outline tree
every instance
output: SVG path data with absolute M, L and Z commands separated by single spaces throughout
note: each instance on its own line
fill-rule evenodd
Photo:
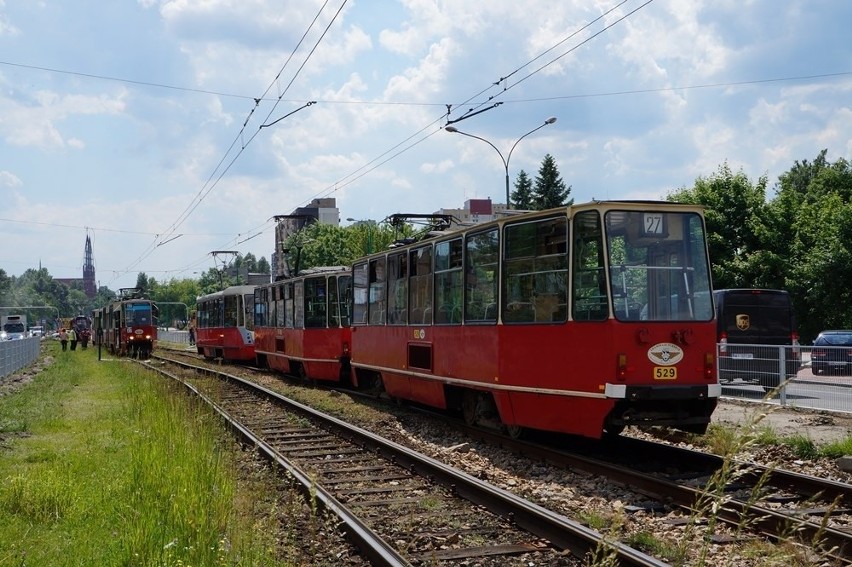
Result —
M 201 293 L 201 287 L 198 281 L 191 279 L 177 279 L 173 278 L 168 282 L 157 285 L 157 294 L 149 297 L 160 305 L 160 321 L 167 326 L 171 326 L 177 321 L 182 321 L 188 319 L 196 303 L 196 299 Z
M 205 295 L 219 291 L 224 289 L 232 284 L 230 277 L 225 269 L 220 269 L 216 267 L 212 267 L 202 274 L 198 281 L 199 289 L 199 295 Z
M 149 278 L 144 272 L 140 272 L 137 277 L 137 281 L 135 287 L 141 290 L 142 295 L 146 296 L 153 291 L 150 289 L 156 285 L 156 281 L 153 277 Z
M 821 330 L 828 328 L 852 328 L 852 311 L 845 307 L 852 303 L 852 291 L 847 284 L 852 278 L 852 165 L 842 158 L 831 164 L 824 158 L 827 151 L 823 150 L 812 163 L 797 161 L 791 170 L 781 176 L 777 197 L 774 202 L 775 222 L 773 232 L 788 267 L 784 284 L 792 296 L 800 333 L 803 338 L 810 340 Z
M 778 257 L 771 245 L 765 240 L 768 235 L 765 223 L 768 208 L 765 199 L 766 178 L 762 177 L 754 185 L 742 171 L 734 175 L 726 162 L 715 174 L 705 178 L 700 176 L 692 189 L 683 188 L 668 195 L 667 199 L 671 201 L 704 205 L 707 230 L 708 245 L 712 266 L 714 287 L 718 289 L 742 287 L 756 287 L 779 288 L 783 286 L 783 259 Z
M 511 200 L 514 208 L 520 210 L 532 210 L 534 206 L 532 187 L 532 181 L 524 170 L 521 170 L 514 184 L 515 190 L 511 195 Z
M 560 175 L 554 159 L 550 154 L 546 154 L 535 180 L 533 192 L 533 204 L 535 209 L 542 210 L 560 206 L 573 204 L 573 199 L 567 200 L 571 190 L 570 186 L 566 186 Z
M 8 303 L 6 297 L 9 292 L 11 288 L 11 281 L 4 270 L 0 267 L 0 304 L 5 305 Z
M 266 258 L 262 256 L 258 261 L 257 266 L 257 273 L 270 274 L 271 272 L 271 267 L 269 263 Z

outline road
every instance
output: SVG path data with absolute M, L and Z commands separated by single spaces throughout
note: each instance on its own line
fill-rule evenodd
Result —
M 809 366 L 804 366 L 793 380 L 787 383 L 778 394 L 765 401 L 786 406 L 846 413 L 852 413 L 852 376 L 826 375 L 815 376 Z M 737 383 L 723 385 L 722 392 L 724 397 L 758 401 L 764 399 L 766 395 L 761 387 Z

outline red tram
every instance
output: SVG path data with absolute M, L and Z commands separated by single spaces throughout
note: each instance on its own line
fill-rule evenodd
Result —
M 197 298 L 197 311 L 196 344 L 197 352 L 208 358 L 220 358 L 228 361 L 255 362 L 254 309 L 254 285 L 230 286 L 222 291 L 202 296 Z
M 138 358 L 148 358 L 156 345 L 158 309 L 154 302 L 142 296 L 141 290 L 134 288 L 121 288 L 119 292 L 119 297 L 104 307 L 93 311 L 93 326 L 96 330 L 94 344 L 103 344 L 111 353 L 123 356 L 128 355 Z
M 82 348 L 86 349 L 90 340 L 92 339 L 92 319 L 84 315 L 78 315 L 71 320 L 70 327 L 74 329 Z
M 591 203 L 507 217 L 366 257 L 353 265 L 353 301 L 351 340 L 353 380 L 359 387 L 378 386 L 392 397 L 460 412 L 468 423 L 499 426 L 515 436 L 530 428 L 596 437 L 619 433 L 627 425 L 660 425 L 704 433 L 721 391 L 716 375 L 714 313 L 702 207 L 663 202 L 614 201 Z
M 297 276 L 256 287 L 255 295 L 256 317 L 256 350 L 258 365 L 312 380 L 327 381 L 348 381 L 350 373 L 349 363 L 351 335 L 349 325 L 349 314 L 351 291 L 351 269 L 347 267 L 323 267 L 304 271 Z

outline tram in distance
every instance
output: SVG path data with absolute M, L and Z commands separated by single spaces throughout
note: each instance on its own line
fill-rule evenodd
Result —
M 137 358 L 148 358 L 153 351 L 157 338 L 157 330 L 158 308 L 154 302 L 144 297 L 138 288 L 121 288 L 118 297 L 103 308 L 95 309 L 92 314 L 92 325 L 95 330 L 94 336 L 94 344 L 100 344 L 113 354 L 123 356 L 127 355 Z
M 219 358 L 227 361 L 240 362 L 255 362 L 254 304 L 254 285 L 230 286 L 224 290 L 198 297 L 196 303 L 197 308 L 196 323 L 196 348 L 198 353 L 209 359 Z
M 618 434 L 627 425 L 657 425 L 704 433 L 721 392 L 716 373 L 715 323 L 702 207 L 664 202 L 612 201 L 589 203 L 512 216 L 371 255 L 355 262 L 352 271 L 353 296 L 350 350 L 353 383 L 359 387 L 382 388 L 392 397 L 459 412 L 469 424 L 500 427 L 515 437 L 528 428 L 597 437 Z
M 258 286 L 255 290 L 256 353 L 258 365 L 314 381 L 348 382 L 350 374 L 349 362 L 351 337 L 349 315 L 351 292 L 351 268 L 346 266 L 312 268 L 289 278 Z

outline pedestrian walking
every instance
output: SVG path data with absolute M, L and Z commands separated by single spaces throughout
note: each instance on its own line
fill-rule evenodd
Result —
M 59 333 L 59 339 L 61 343 L 62 349 L 62 351 L 67 351 L 68 337 L 66 330 L 64 328 L 60 328 Z
M 188 330 L 189 336 L 189 344 L 191 345 L 195 345 L 195 329 L 193 325 L 190 325 Z
M 77 334 L 73 327 L 68 330 L 68 339 L 70 343 L 70 350 L 75 352 L 77 344 Z

